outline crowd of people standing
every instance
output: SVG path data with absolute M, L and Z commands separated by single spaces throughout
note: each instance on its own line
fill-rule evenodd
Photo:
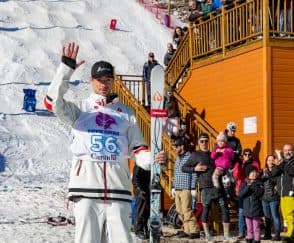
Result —
M 180 146 L 186 146 L 188 141 L 180 142 L 182 138 L 176 138 L 174 145 L 179 158 L 175 161 L 174 178 L 177 178 L 173 186 L 172 195 L 176 198 L 185 190 L 186 195 L 190 191 L 193 196 L 195 186 L 191 181 L 183 187 L 182 183 L 187 180 L 182 178 L 189 178 L 188 175 L 196 175 L 197 186 L 201 194 L 201 201 L 203 208 L 201 219 L 206 242 L 215 242 L 208 223 L 212 223 L 209 214 L 213 202 L 217 203 L 221 211 L 223 226 L 224 242 L 236 242 L 243 239 L 250 243 L 257 243 L 263 240 L 267 240 L 287 242 L 294 242 L 294 228 L 293 230 L 294 219 L 294 144 L 285 144 L 281 150 L 275 150 L 273 154 L 268 155 L 266 159 L 264 168 L 262 168 L 259 162 L 254 159 L 254 155 L 252 149 L 248 148 L 242 149 L 241 142 L 235 135 L 237 127 L 234 122 L 229 122 L 224 132 L 219 133 L 216 140 L 217 142 L 211 153 L 209 150 L 209 138 L 208 134 L 203 133 L 198 136 L 198 151 L 180 153 L 178 151 L 185 151 L 184 148 L 179 149 Z M 191 221 L 190 217 L 183 213 L 183 207 L 187 213 L 190 209 L 192 196 L 185 196 L 190 199 L 189 203 L 179 200 L 175 199 L 176 209 L 179 213 L 183 222 L 183 231 L 179 230 L 178 237 L 186 237 L 195 238 L 200 227 L 196 227 L 196 231 L 191 232 L 187 223 Z M 230 223 L 229 204 L 233 205 L 237 203 L 238 213 L 238 228 L 239 234 L 235 237 L 231 237 L 230 230 Z M 225 175 L 233 179 L 229 185 L 234 190 L 230 192 L 222 179 Z M 229 194 L 233 191 L 233 197 Z M 283 236 L 280 234 L 285 230 Z M 179 177 L 183 179 L 179 182 Z
M 178 231 L 178 237 L 196 239 L 200 237 L 200 227 L 193 214 L 192 202 L 196 197 L 196 188 L 198 187 L 201 193 L 201 201 L 203 208 L 201 219 L 206 241 L 214 242 L 210 227 L 211 220 L 209 216 L 212 205 L 215 201 L 219 206 L 222 217 L 224 242 L 233 242 L 244 239 L 249 243 L 257 243 L 263 240 L 294 242 L 294 149 L 293 144 L 285 144 L 281 150 L 274 151 L 266 157 L 264 169 L 255 157 L 251 148 L 242 148 L 240 139 L 236 137 L 237 125 L 233 122 L 229 122 L 224 130 L 218 134 L 215 147 L 209 149 L 209 135 L 204 133 L 198 135 L 198 150 L 190 152 L 183 133 L 179 131 L 181 116 L 172 94 L 173 90 L 170 86 L 166 91 L 165 101 L 171 111 L 170 116 L 166 123 L 165 130 L 170 137 L 174 140 L 174 144 L 178 157 L 175 163 L 172 195 L 175 200 L 176 210 L 183 224 L 182 229 Z M 212 11 L 220 9 L 224 4 L 229 8 L 233 1 L 192 0 L 190 4 L 189 14 L 186 19 L 194 23 L 199 17 L 204 17 Z M 184 38 L 187 29 L 179 26 L 174 29 L 171 42 L 167 43 L 167 51 L 164 57 L 163 63 L 167 67 Z M 148 106 L 150 106 L 150 74 L 153 67 L 158 64 L 154 57 L 154 52 L 149 52 L 148 61 L 144 64 L 143 77 L 147 84 Z M 230 232 L 230 214 L 229 203 L 237 204 L 238 224 L 238 235 L 234 238 Z M 228 178 L 229 182 L 226 186 L 224 178 Z

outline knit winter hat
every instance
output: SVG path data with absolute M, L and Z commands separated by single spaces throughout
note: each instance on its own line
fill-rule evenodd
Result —
M 227 142 L 227 136 L 222 132 L 220 132 L 216 138 L 216 141 L 223 141 Z

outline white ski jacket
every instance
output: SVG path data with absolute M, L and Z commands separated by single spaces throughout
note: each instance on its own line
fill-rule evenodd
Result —
M 69 189 L 69 198 L 71 199 L 76 196 L 95 198 L 106 200 L 110 200 L 131 201 L 131 184 L 127 159 L 135 155 L 136 163 L 144 169 L 150 169 L 150 153 L 146 148 L 146 144 L 141 133 L 134 115 L 133 111 L 121 103 L 113 101 L 106 105 L 106 97 L 96 94 L 92 94 L 86 99 L 76 103 L 67 101 L 63 98 L 69 87 L 68 82 L 74 70 L 62 63 L 61 63 L 53 80 L 48 90 L 47 95 L 44 101 L 46 108 L 53 111 L 59 119 L 73 128 L 74 138 L 71 147 L 73 158 L 70 174 Z M 137 152 L 133 152 L 135 148 Z

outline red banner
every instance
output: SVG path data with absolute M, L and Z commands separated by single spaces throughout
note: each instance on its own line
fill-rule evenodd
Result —
M 150 112 L 150 116 L 153 117 L 167 117 L 168 115 L 168 111 L 164 109 L 151 109 Z

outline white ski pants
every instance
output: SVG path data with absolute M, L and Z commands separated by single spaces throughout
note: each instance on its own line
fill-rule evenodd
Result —
M 76 225 L 75 228 L 75 243 L 129 243 L 133 242 L 130 232 L 131 226 L 131 221 L 130 216 L 131 210 L 130 203 L 126 202 L 116 201 L 118 202 L 103 202 L 103 200 L 85 198 L 81 198 L 75 202 L 74 211 Z

